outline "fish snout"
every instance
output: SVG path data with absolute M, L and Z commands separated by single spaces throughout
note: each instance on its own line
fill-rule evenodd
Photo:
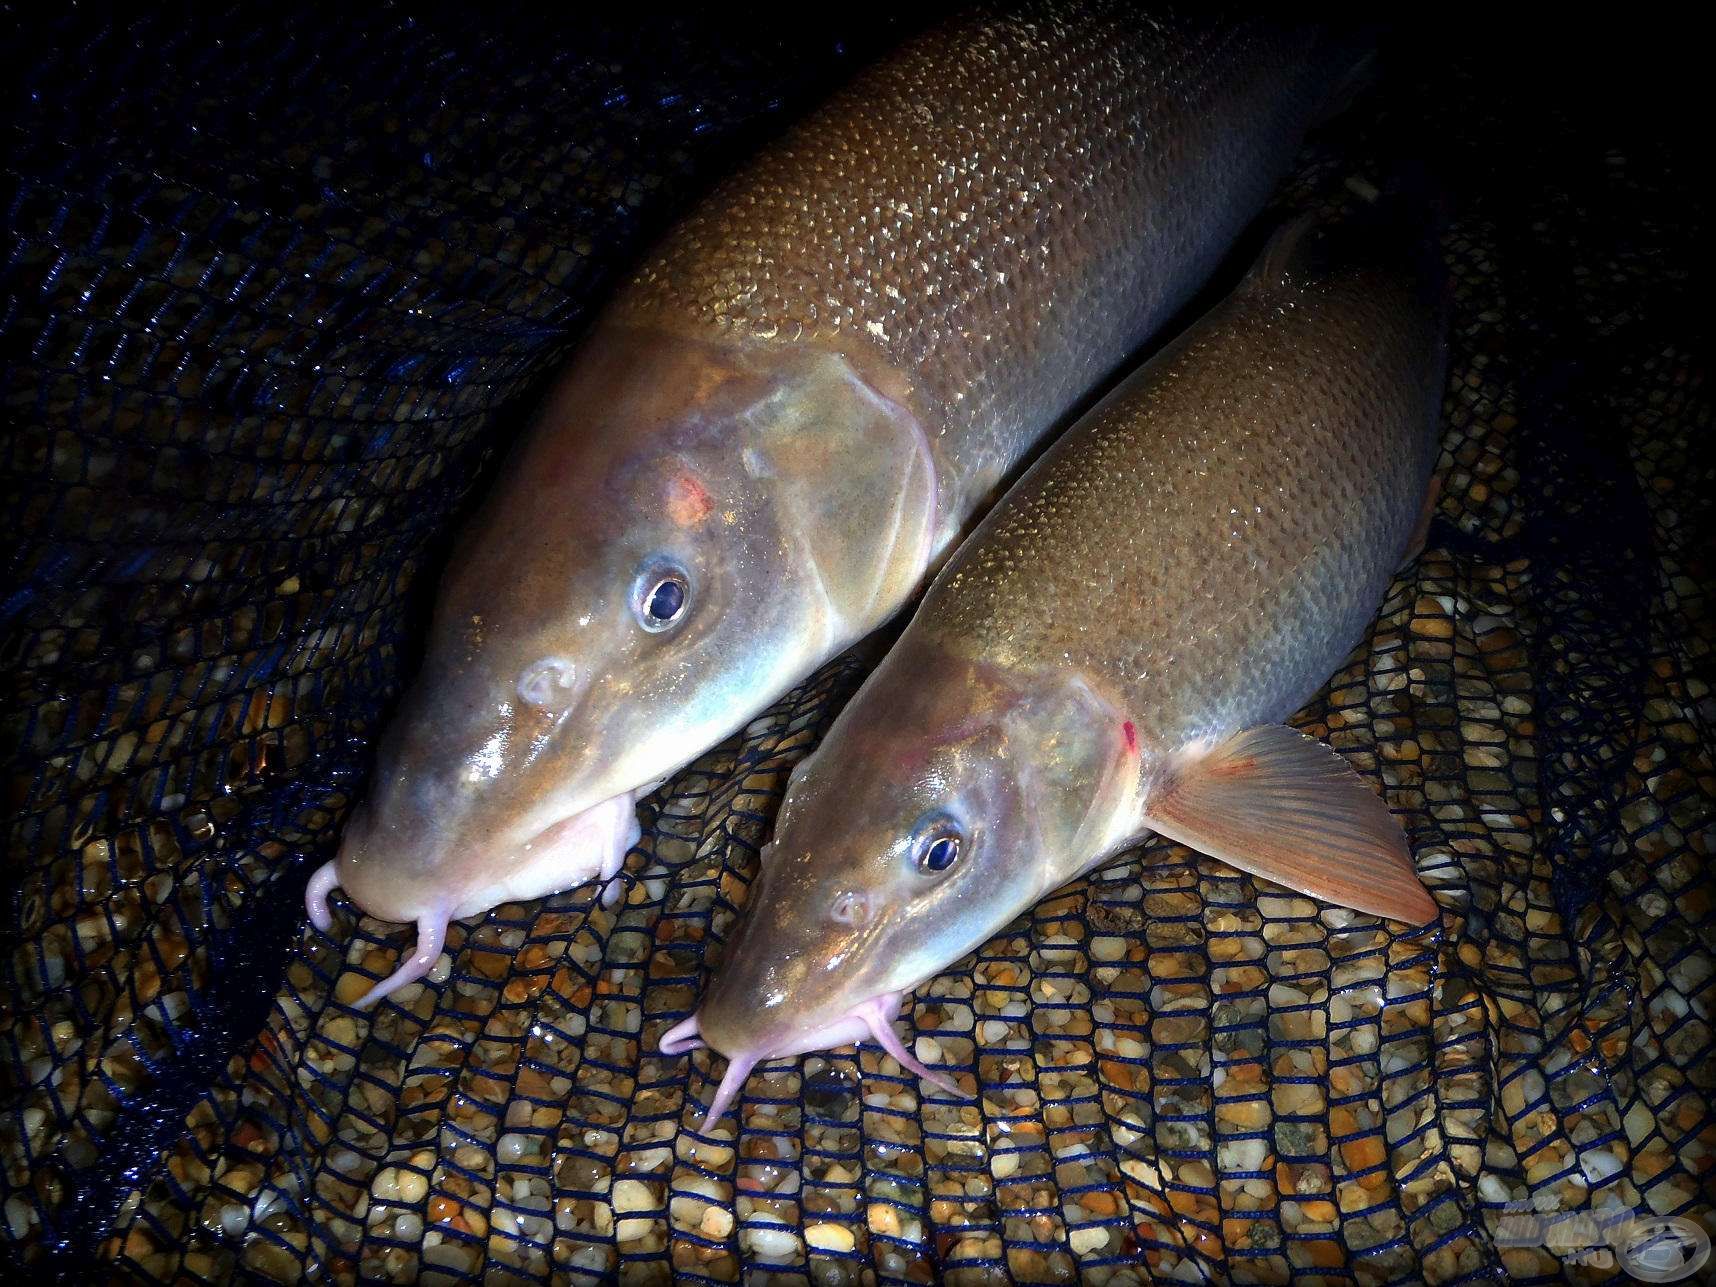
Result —
M 432 883 L 413 876 L 412 864 L 389 852 L 397 843 L 387 830 L 376 825 L 374 810 L 361 806 L 347 824 L 336 859 L 312 879 L 318 887 L 310 892 L 323 900 L 335 885 L 365 914 L 379 920 L 410 923 L 446 901 L 443 891 L 437 891 Z M 310 908 L 313 920 L 317 917 L 316 901 L 313 897 Z
M 767 872 L 726 943 L 719 967 L 710 975 L 697 1016 L 702 1039 L 723 1055 L 745 1050 L 764 1058 L 807 1050 L 807 1036 L 847 1023 L 856 1004 L 876 990 L 868 970 L 854 967 L 854 945 L 862 940 L 878 913 L 877 897 L 859 884 L 784 890 L 768 885 L 774 873 Z
M 741 977 L 737 972 L 719 969 L 708 979 L 703 997 L 692 1015 L 662 1035 L 661 1048 L 664 1054 L 682 1053 L 705 1046 L 744 1067 L 775 1057 L 796 1054 L 806 1048 L 802 1038 L 805 1021 L 812 1018 L 804 1006 L 806 999 L 771 973 L 764 977 Z
M 342 888 L 363 913 L 379 919 L 412 923 L 416 928 L 416 941 L 402 953 L 395 969 L 352 1003 L 359 1010 L 424 977 L 434 967 L 443 949 L 451 909 L 447 897 L 374 859 L 367 846 L 373 832 L 356 817 L 348 827 L 339 855 L 312 874 L 304 897 L 309 918 L 319 931 L 329 934 L 333 925 L 328 899 L 335 887 Z
M 772 1014 L 761 998 L 741 987 L 730 986 L 721 972 L 716 972 L 693 1018 L 696 1035 L 702 1043 L 731 1058 L 745 1051 L 766 1059 L 775 1048 L 788 1044 L 790 1033 L 782 1028 L 777 1014 Z

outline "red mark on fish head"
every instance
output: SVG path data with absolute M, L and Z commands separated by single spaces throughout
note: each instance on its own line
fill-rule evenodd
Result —
M 930 766 L 935 748 L 927 740 L 918 739 L 895 751 L 894 763 L 899 782 L 906 783 L 916 781 Z
M 1133 721 L 1127 721 L 1122 725 L 1127 748 L 1130 753 L 1136 754 L 1138 749 L 1136 729 Z
M 979 737 L 993 724 L 992 718 L 979 713 L 968 713 L 945 724 L 928 723 L 914 728 L 914 736 L 908 745 L 892 752 L 895 763 L 907 779 L 914 779 L 929 767 L 933 759 L 946 750 Z
M 701 523 L 714 508 L 714 500 L 699 478 L 688 469 L 676 475 L 669 483 L 667 494 L 667 508 L 669 516 L 677 526 L 690 527 Z

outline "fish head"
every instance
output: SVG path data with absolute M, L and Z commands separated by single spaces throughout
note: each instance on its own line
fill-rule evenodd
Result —
M 1134 755 L 1110 705 L 1079 680 L 1020 676 L 907 637 L 836 720 L 821 746 L 793 774 L 756 879 L 695 1017 L 663 1043 L 664 1051 L 701 1041 L 728 1055 L 740 1079 L 754 1062 L 872 1036 L 885 1046 L 898 998 L 975 948 L 1036 900 L 1075 874 L 1066 859 L 1097 850 L 1119 808 Z
M 617 873 L 638 831 L 633 803 L 663 778 L 740 726 L 894 604 L 921 573 L 935 509 L 934 472 L 917 418 L 858 376 L 840 354 L 721 345 L 619 328 L 592 336 L 574 367 L 458 546 L 441 586 L 423 667 L 382 739 L 373 787 L 348 828 L 330 882 L 340 884 L 364 911 L 390 920 L 442 921 Z

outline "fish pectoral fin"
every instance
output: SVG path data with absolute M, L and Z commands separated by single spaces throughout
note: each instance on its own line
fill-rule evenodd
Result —
M 1144 822 L 1159 833 L 1244 870 L 1318 899 L 1414 925 L 1426 923 L 1438 916 L 1438 907 L 1417 876 L 1403 830 L 1380 798 L 1330 746 L 1284 725 L 1265 725 L 1238 733 L 1210 749 L 1183 753 L 1147 796 Z

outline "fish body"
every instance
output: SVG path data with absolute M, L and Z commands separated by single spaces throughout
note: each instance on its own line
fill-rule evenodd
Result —
M 1360 639 L 1426 515 L 1445 369 L 1439 264 L 1387 225 L 1317 231 L 1302 221 L 1278 236 L 1243 285 L 1081 418 L 1005 496 L 938 576 L 904 635 L 792 777 L 758 878 L 697 1015 L 663 1037 L 667 1051 L 707 1042 L 732 1060 L 710 1115 L 720 1114 L 753 1062 L 867 1034 L 895 1050 L 890 1024 L 900 996 L 979 945 L 1039 899 L 1153 830 L 1323 898 L 1419 924 L 1436 914 L 1388 808 L 1332 750 L 1282 723 L 1312 697 Z
M 598 320 L 453 557 L 442 586 L 424 667 L 382 742 L 372 793 L 351 821 L 338 860 L 313 876 L 307 905 L 320 926 L 336 883 L 373 915 L 419 923 L 419 949 L 369 1000 L 427 970 L 447 918 L 617 875 L 637 831 L 634 801 L 898 611 L 1033 444 L 1192 295 L 1258 208 L 1355 58 L 1352 45 L 1308 28 L 1114 4 L 1042 4 L 973 10 L 926 32 L 875 64 L 710 194 L 648 257 Z

